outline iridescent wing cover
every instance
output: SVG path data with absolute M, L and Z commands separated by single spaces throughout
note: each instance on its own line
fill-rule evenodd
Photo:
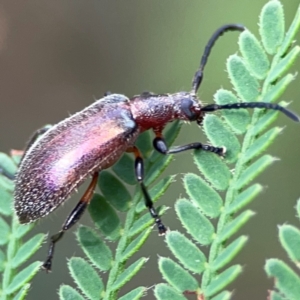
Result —
M 21 224 L 31 222 L 51 212 L 60 204 L 67 199 L 72 192 L 87 176 L 97 171 L 107 168 L 116 162 L 126 149 L 134 143 L 139 133 L 130 111 L 128 98 L 122 95 L 113 94 L 97 101 L 82 111 L 73 115 L 54 126 L 29 148 L 22 161 L 16 178 L 15 207 Z

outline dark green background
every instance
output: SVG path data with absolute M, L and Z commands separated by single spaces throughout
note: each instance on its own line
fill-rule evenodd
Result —
M 68 1 L 54 0 L 18 1 L 0 0 L 0 151 L 22 148 L 30 134 L 36 129 L 47 123 L 55 123 L 90 104 L 107 90 L 132 96 L 146 90 L 163 93 L 190 89 L 192 76 L 198 65 L 205 44 L 212 33 L 218 26 L 231 22 L 243 23 L 257 35 L 258 14 L 266 0 L 202 0 L 194 1 L 154 0 Z M 300 173 L 299 166 L 300 125 L 282 116 L 276 124 L 286 128 L 270 149 L 271 154 L 281 159 L 255 180 L 265 185 L 265 190 L 249 207 L 258 213 L 240 232 L 250 236 L 249 244 L 234 261 L 245 266 L 243 274 L 229 287 L 235 291 L 234 299 L 267 299 L 267 290 L 272 288 L 273 281 L 266 278 L 263 267 L 266 258 L 280 257 L 288 261 L 278 242 L 276 225 L 286 222 L 300 226 L 293 208 L 300 193 L 299 177 Z M 70 232 L 58 246 L 52 274 L 39 273 L 34 280 L 28 299 L 58 299 L 57 291 L 61 283 L 71 283 L 66 266 L 66 258 L 81 254 L 76 244 L 74 234 Z M 211 102 L 215 90 L 221 86 L 230 88 L 225 69 L 226 56 L 237 51 L 237 33 L 229 33 L 219 41 L 211 55 L 199 95 L 207 103 Z M 157 255 L 171 256 L 155 229 L 140 254 L 151 257 L 147 264 L 127 289 L 140 285 L 150 286 L 162 281 L 157 270 Z M 185 153 L 176 157 L 168 172 L 172 174 L 179 173 L 177 180 L 161 202 L 171 207 L 163 221 L 172 229 L 179 228 L 174 212 L 173 202 L 184 193 L 181 183 L 182 173 L 195 170 L 190 153 Z M 36 231 L 55 233 L 77 200 L 76 194 L 66 205 L 37 225 Z M 281 99 L 294 102 L 289 106 L 300 114 L 299 88 L 300 80 L 299 75 Z M 196 125 L 186 125 L 176 144 L 205 139 Z M 286 25 L 290 24 L 298 4 L 299 0 L 287 0 L 283 2 L 286 12 Z M 46 256 L 47 244 L 37 254 L 41 261 Z M 300 70 L 300 59 L 291 71 Z M 81 222 L 89 224 L 89 217 L 87 213 Z M 151 288 L 146 299 L 154 299 Z

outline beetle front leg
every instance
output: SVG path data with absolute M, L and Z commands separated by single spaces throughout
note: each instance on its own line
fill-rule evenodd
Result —
M 222 157 L 224 156 L 226 152 L 226 148 L 224 147 L 216 147 L 198 142 L 188 144 L 180 146 L 176 146 L 169 149 L 161 133 L 162 132 L 159 132 L 155 131 L 156 136 L 153 141 L 153 147 L 159 152 L 163 154 L 173 154 L 182 152 L 187 150 L 194 149 L 199 149 L 210 152 L 214 153 Z
M 134 146 L 128 149 L 127 148 L 127 152 L 133 152 L 135 156 L 135 172 L 136 178 L 141 187 L 142 192 L 144 197 L 145 204 L 148 209 L 158 228 L 159 234 L 162 235 L 167 231 L 167 229 L 162 222 L 156 210 L 153 205 L 153 202 L 143 181 L 144 181 L 144 163 L 140 152 L 137 147 Z
M 51 237 L 51 242 L 49 248 L 48 255 L 46 260 L 43 264 L 42 266 L 47 272 L 51 271 L 52 261 L 54 253 L 55 245 L 63 236 L 65 232 L 66 231 L 72 227 L 81 217 L 85 211 L 87 207 L 90 202 L 97 184 L 98 178 L 99 173 L 97 171 L 93 176 L 92 180 L 89 186 L 80 200 L 76 206 L 72 211 L 65 222 L 64 223 L 61 230 L 56 234 Z

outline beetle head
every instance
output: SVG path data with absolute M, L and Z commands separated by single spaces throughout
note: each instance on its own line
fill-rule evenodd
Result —
M 203 118 L 203 113 L 201 109 L 202 105 L 200 100 L 196 95 L 191 93 L 187 93 L 181 100 L 181 114 L 189 121 L 196 121 L 198 124 L 202 122 Z

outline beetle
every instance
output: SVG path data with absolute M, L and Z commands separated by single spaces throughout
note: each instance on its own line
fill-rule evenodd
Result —
M 136 138 L 145 130 L 153 130 L 155 137 L 153 141 L 154 148 L 159 152 L 164 155 L 177 153 L 192 149 L 198 149 L 215 153 L 220 156 L 224 156 L 226 149 L 222 147 L 215 147 L 197 142 L 175 147 L 169 149 L 163 137 L 163 130 L 166 124 L 175 120 L 195 121 L 198 125 L 202 124 L 203 118 L 206 113 L 224 109 L 258 108 L 279 110 L 295 121 L 299 121 L 299 116 L 277 104 L 260 102 L 242 103 L 234 103 L 222 105 L 213 104 L 203 105 L 196 94 L 203 79 L 203 71 L 212 48 L 217 39 L 227 31 L 243 31 L 245 27 L 238 24 L 227 24 L 216 30 L 206 45 L 199 67 L 194 76 L 191 92 L 180 92 L 172 94 L 160 94 L 144 93 L 130 99 L 123 95 L 117 94 L 110 94 L 98 100 L 86 108 L 62 121 L 50 128 L 43 128 L 32 137 L 26 148 L 15 179 L 14 207 L 21 224 L 33 222 L 47 215 L 69 198 L 72 193 L 89 176 L 93 176 L 89 186 L 74 209 L 70 213 L 59 232 L 51 237 L 51 241 L 47 258 L 43 266 L 46 270 L 50 271 L 56 242 L 61 239 L 65 232 L 78 221 L 86 209 L 91 199 L 96 186 L 99 172 L 113 165 L 121 156 L 125 152 L 133 153 L 135 157 L 135 174 L 142 191 L 146 206 L 154 219 L 160 234 L 164 234 L 167 229 L 162 222 L 154 206 L 144 182 L 144 164 L 140 151 L 135 145 Z

